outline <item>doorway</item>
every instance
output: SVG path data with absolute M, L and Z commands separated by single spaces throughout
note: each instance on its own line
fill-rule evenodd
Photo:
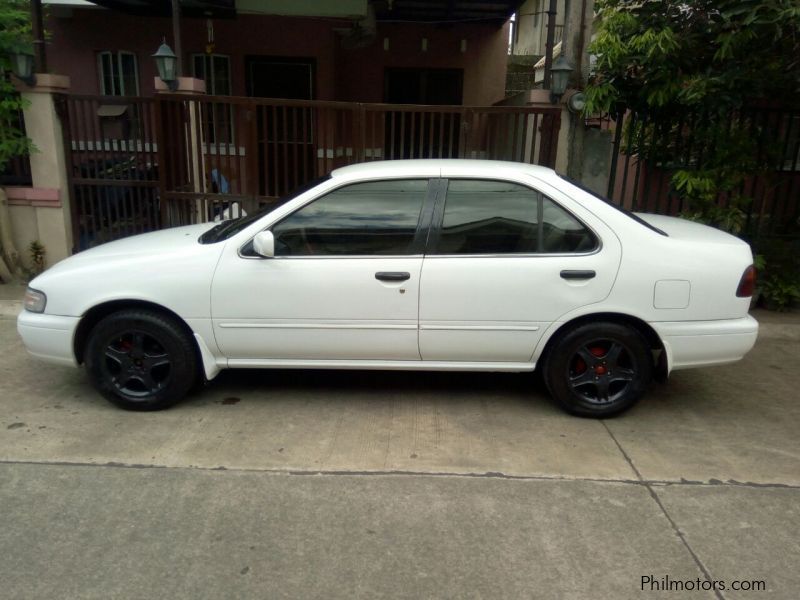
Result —
M 414 112 L 398 111 L 387 114 L 385 138 L 385 156 L 396 158 L 452 158 L 458 156 L 458 135 L 439 135 L 445 131 L 460 131 L 461 117 L 457 114 L 419 111 Z M 463 101 L 463 69 L 453 69 L 387 68 L 385 72 L 384 85 L 384 102 L 391 104 L 434 105 L 461 105 Z
M 287 194 L 304 183 L 309 178 L 314 158 L 314 117 L 312 108 L 304 106 L 293 106 L 256 104 L 256 121 L 258 145 L 258 183 L 259 195 L 276 198 Z M 247 93 L 250 97 L 302 100 L 313 100 L 315 95 L 315 60 L 311 58 L 290 58 L 284 57 L 250 56 L 245 59 Z

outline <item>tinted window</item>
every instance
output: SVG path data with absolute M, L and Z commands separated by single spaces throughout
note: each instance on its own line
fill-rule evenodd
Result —
M 597 246 L 594 237 L 580 222 L 558 205 L 535 190 L 517 184 L 498 181 L 450 180 L 448 188 L 441 233 L 435 251 L 439 254 L 563 253 L 588 251 Z
M 321 183 L 331 178 L 330 174 L 324 176 L 299 187 L 290 194 L 279 199 L 277 203 L 271 204 L 265 208 L 249 215 L 242 216 L 227 220 L 221 222 L 200 236 L 198 241 L 202 244 L 209 244 L 218 242 L 229 238 L 249 226 L 280 205 L 285 203 L 312 189 Z M 252 242 L 249 242 L 242 250 L 243 255 L 255 256 L 252 250 Z
M 511 183 L 497 181 L 451 180 L 448 186 L 442 229 L 436 251 L 441 254 L 523 253 L 536 251 L 538 231 L 538 194 L 528 188 Z
M 355 184 L 336 190 L 300 209 L 274 226 L 272 230 L 275 236 L 275 250 L 277 256 L 344 255 L 402 255 L 410 252 L 427 189 L 427 180 L 392 180 Z
M 541 240 L 540 252 L 549 253 L 560 253 L 587 252 L 593 250 L 597 245 L 594 235 L 574 217 L 560 206 L 548 198 L 543 196 L 542 200 L 543 206 L 540 242 Z

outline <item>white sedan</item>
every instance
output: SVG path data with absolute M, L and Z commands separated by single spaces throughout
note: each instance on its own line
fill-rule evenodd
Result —
M 710 227 L 672 217 L 627 213 L 543 167 L 490 161 L 416 160 L 377 162 L 340 168 L 270 211 L 231 220 L 169 229 L 108 243 L 61 261 L 31 282 L 17 328 L 30 354 L 61 365 L 85 365 L 93 385 L 112 402 L 126 409 L 155 410 L 175 404 L 202 378 L 210 381 L 224 368 L 325 368 L 541 372 L 551 394 L 569 413 L 603 418 L 628 408 L 643 394 L 652 378 L 666 378 L 671 370 L 727 363 L 741 359 L 755 344 L 759 324 L 747 314 L 755 278 L 750 247 L 737 238 Z

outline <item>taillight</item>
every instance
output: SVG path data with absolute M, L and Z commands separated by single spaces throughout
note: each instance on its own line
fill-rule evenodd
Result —
M 756 271 L 755 266 L 751 265 L 745 269 L 738 286 L 736 294 L 737 297 L 751 297 L 755 291 L 756 275 Z

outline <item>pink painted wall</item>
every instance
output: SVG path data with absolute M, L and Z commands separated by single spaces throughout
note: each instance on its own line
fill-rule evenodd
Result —
M 488 105 L 501 100 L 504 96 L 508 26 L 461 24 L 447 28 L 421 24 L 379 24 L 375 41 L 366 48 L 350 50 L 342 48 L 334 28 L 348 27 L 349 23 L 343 20 L 265 16 L 247 16 L 229 20 L 214 19 L 215 53 L 230 55 L 233 95 L 245 95 L 245 56 L 252 55 L 297 57 L 310 57 L 316 59 L 316 98 L 322 100 L 339 100 L 373 102 L 382 102 L 384 69 L 390 67 L 460 68 L 464 70 L 464 105 Z M 137 53 L 141 94 L 150 96 L 154 93 L 155 64 L 150 55 L 157 49 L 164 35 L 171 45 L 171 25 L 169 19 L 134 17 L 106 10 L 75 10 L 67 13 L 50 15 L 47 27 L 53 36 L 48 51 L 49 68 L 53 72 L 70 76 L 74 93 L 99 94 L 96 53 L 104 50 L 129 51 Z M 203 52 L 206 45 L 207 28 L 205 19 L 184 19 L 182 26 L 185 73 L 190 74 L 189 54 Z M 428 52 L 421 51 L 422 37 L 428 38 Z M 461 39 L 467 39 L 467 52 L 460 52 Z M 384 37 L 389 37 L 389 51 L 383 51 Z
M 458 68 L 464 70 L 463 104 L 468 105 L 490 105 L 504 99 L 508 40 L 508 25 L 501 28 L 486 25 L 462 24 L 448 28 L 417 24 L 379 24 L 375 42 L 367 47 L 354 50 L 341 49 L 337 81 L 340 99 L 350 101 L 383 102 L 384 68 Z M 428 51 L 422 51 L 422 38 L 428 39 Z M 466 40 L 466 51 L 461 53 L 461 39 Z M 388 38 L 389 49 L 384 51 L 384 38 Z

